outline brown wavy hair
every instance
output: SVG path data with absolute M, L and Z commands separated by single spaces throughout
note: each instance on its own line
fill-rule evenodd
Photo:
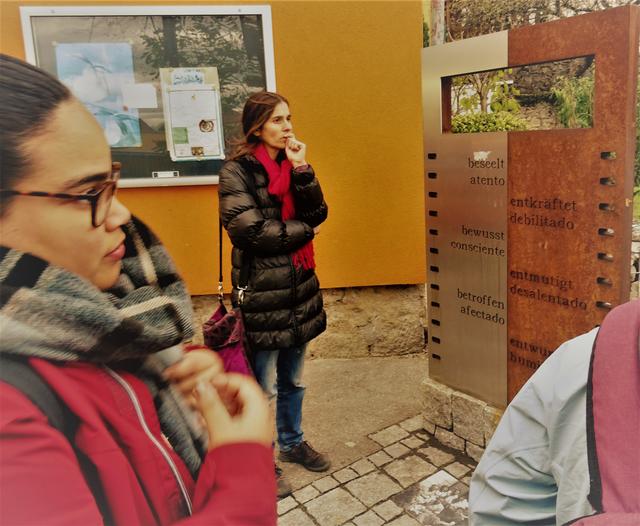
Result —
M 253 152 L 254 148 L 262 141 L 259 137 L 255 135 L 255 132 L 261 130 L 262 126 L 266 123 L 272 114 L 276 106 L 281 103 L 289 104 L 288 100 L 281 95 L 273 92 L 261 91 L 250 96 L 246 102 L 243 109 L 242 116 L 243 139 L 238 142 L 230 159 L 232 160 Z

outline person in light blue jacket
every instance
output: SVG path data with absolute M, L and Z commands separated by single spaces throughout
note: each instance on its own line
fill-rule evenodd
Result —
M 472 477 L 469 496 L 470 524 L 477 526 L 492 526 L 522 524 L 533 525 L 563 525 L 572 520 L 591 514 L 595 511 L 587 499 L 590 489 L 587 449 L 586 416 L 587 385 L 591 355 L 598 328 L 563 344 L 547 359 L 523 387 L 510 404 Z

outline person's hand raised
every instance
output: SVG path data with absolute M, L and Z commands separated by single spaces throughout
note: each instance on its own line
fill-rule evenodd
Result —
M 287 138 L 285 149 L 285 152 L 288 159 L 291 163 L 294 168 L 307 164 L 306 159 L 306 144 L 305 144 L 298 140 L 292 135 Z
M 243 375 L 232 373 L 226 373 L 215 377 L 212 381 L 199 382 L 193 392 L 197 408 L 204 419 L 209 435 L 209 449 L 232 443 L 252 442 L 270 446 L 272 442 L 273 430 L 272 415 L 266 398 L 262 390 L 254 380 Z
M 181 360 L 170 366 L 163 373 L 165 378 L 174 384 L 186 399 L 191 406 L 195 406 L 195 400 L 192 396 L 192 391 L 199 381 L 209 381 L 218 375 L 224 373 L 223 363 L 220 357 L 212 350 L 203 347 L 201 348 L 194 348 L 185 353 Z

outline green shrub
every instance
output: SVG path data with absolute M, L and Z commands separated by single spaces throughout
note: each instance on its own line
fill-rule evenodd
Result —
M 592 68 L 590 72 L 581 77 L 575 77 L 569 78 L 561 77 L 551 91 L 555 100 L 555 108 L 559 119 L 563 126 L 567 128 L 587 128 L 592 127 L 593 117 L 594 79 Z
M 527 123 L 525 119 L 510 112 L 502 111 L 491 113 L 473 113 L 454 116 L 452 119 L 452 133 L 472 133 L 479 132 L 508 131 L 527 130 Z

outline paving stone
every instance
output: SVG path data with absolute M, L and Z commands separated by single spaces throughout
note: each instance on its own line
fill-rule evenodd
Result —
M 423 441 L 416 437 L 411 437 L 401 441 L 401 443 L 410 448 L 411 449 L 415 449 L 423 445 Z
M 405 488 L 415 483 L 436 472 L 437 468 L 416 455 L 412 455 L 403 459 L 393 461 L 392 463 L 386 465 L 383 469 L 400 483 Z
M 402 487 L 395 482 L 384 473 L 374 472 L 350 482 L 345 487 L 361 501 L 369 507 L 389 498 L 392 495 L 402 490 Z
M 384 447 L 389 445 L 400 440 L 408 437 L 409 433 L 397 425 L 394 425 L 368 436 L 379 444 Z
M 421 525 L 439 526 L 466 525 L 468 517 L 468 504 L 467 497 L 468 491 L 465 486 L 457 482 L 451 485 L 427 485 L 422 483 L 413 485 L 391 498 L 396 504 L 404 509 L 406 513 L 417 520 Z M 460 486 L 465 487 L 463 491 Z
M 278 515 L 281 515 L 289 511 L 297 506 L 298 504 L 293 497 L 289 496 L 284 499 L 280 500 L 277 505 Z
M 306 504 L 307 511 L 314 517 L 317 522 L 323 526 L 338 526 L 358 515 L 362 514 L 366 509 L 364 505 L 342 488 L 336 488 L 320 496 Z
M 444 468 L 448 472 L 455 477 L 459 479 L 465 475 L 472 469 L 465 465 L 458 462 L 454 463 L 449 465 Z
M 420 414 L 408 419 L 404 421 L 399 424 L 402 428 L 411 433 L 412 432 L 417 431 L 423 429 L 423 416 Z
M 484 452 L 484 448 L 478 446 L 467 441 L 466 446 L 466 454 L 470 457 L 478 463 Z
M 403 516 L 398 518 L 391 522 L 387 523 L 387 526 L 422 526 L 418 521 L 407 515 Z
M 373 509 L 379 516 L 388 521 L 400 514 L 403 510 L 390 500 L 384 502 L 373 507 Z
M 458 480 L 450 474 L 443 470 L 439 471 L 420 482 L 421 490 L 424 492 L 428 491 L 432 486 L 451 486 L 459 482 Z
M 313 521 L 304 511 L 298 508 L 282 516 L 278 520 L 278 526 L 315 526 Z
M 351 465 L 350 468 L 356 471 L 359 475 L 363 475 L 372 471 L 377 467 L 371 462 L 365 458 L 363 458 Z
M 358 526 L 380 526 L 384 524 L 384 520 L 377 516 L 371 509 L 364 514 L 358 517 L 353 520 L 354 524 Z
M 442 428 L 438 427 L 435 433 L 435 438 L 443 444 L 456 450 L 460 451 L 464 451 L 465 441 L 464 439 L 456 435 L 452 432 L 446 430 Z
M 415 433 L 415 436 L 420 439 L 424 441 L 428 440 L 429 436 L 425 433 Z
M 354 479 L 358 477 L 358 474 L 350 468 L 345 468 L 337 472 L 333 473 L 334 478 L 338 480 L 340 483 L 344 483 Z
M 409 448 L 400 443 L 397 443 L 392 445 L 385 448 L 384 451 L 392 457 L 397 458 L 409 452 Z
M 312 485 L 322 493 L 324 493 L 338 486 L 339 482 L 334 479 L 332 476 L 327 476 L 314 482 Z
M 369 456 L 368 458 L 371 462 L 377 466 L 381 466 L 387 463 L 393 459 L 392 457 L 388 455 L 385 451 L 381 450 L 374 454 Z
M 309 485 L 293 493 L 293 497 L 300 503 L 304 503 L 314 498 L 320 494 L 319 490 L 314 487 Z
M 420 448 L 418 452 L 426 457 L 429 462 L 439 467 L 452 462 L 455 458 L 453 455 L 434 447 Z

